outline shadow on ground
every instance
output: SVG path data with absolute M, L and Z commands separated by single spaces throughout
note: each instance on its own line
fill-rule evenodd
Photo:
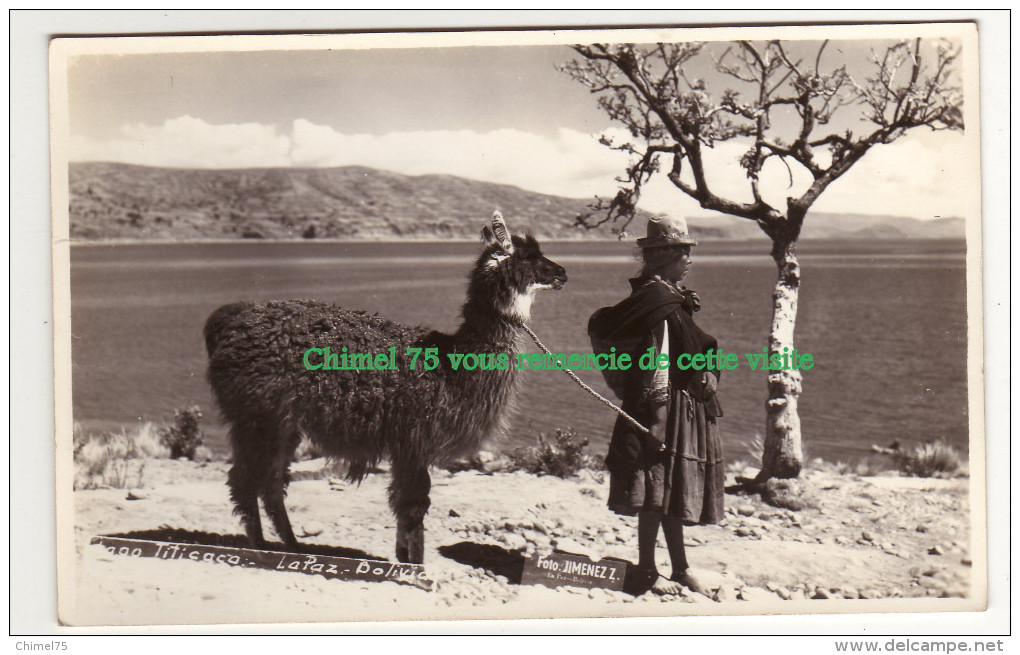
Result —
M 248 549 L 250 546 L 246 536 L 238 534 L 221 534 L 164 527 L 159 529 L 135 531 L 106 535 L 112 537 L 130 539 L 139 539 L 211 546 L 216 546 Z M 300 554 L 305 554 L 384 561 L 388 561 L 387 558 L 370 554 L 358 549 L 336 546 L 302 543 Z M 282 543 L 270 542 L 266 549 L 279 552 L 289 552 Z
M 493 545 L 478 544 L 473 542 L 460 542 L 455 544 L 439 546 L 438 550 L 441 555 L 462 564 L 484 569 L 495 575 L 505 576 L 511 584 L 520 584 L 523 572 L 525 557 L 517 551 L 510 551 L 501 547 Z
M 441 555 L 462 564 L 486 570 L 495 575 L 505 576 L 511 584 L 521 584 L 524 567 L 527 559 L 523 554 L 493 545 L 485 545 L 467 541 L 449 545 L 440 546 L 438 550 Z M 630 561 L 612 558 L 625 564 L 627 568 L 622 591 L 635 596 L 645 593 L 650 589 L 654 579 L 638 573 L 635 566 Z

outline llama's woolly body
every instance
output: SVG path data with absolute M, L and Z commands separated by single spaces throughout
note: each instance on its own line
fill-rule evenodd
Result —
M 210 356 L 209 379 L 224 418 L 232 423 L 251 419 L 252 408 L 258 408 L 259 420 L 287 435 L 305 435 L 328 456 L 348 461 L 351 476 L 357 478 L 379 461 L 392 456 L 409 457 L 432 465 L 475 452 L 482 440 L 499 430 L 515 385 L 514 370 L 451 370 L 447 352 L 512 353 L 516 334 L 505 330 L 496 335 L 450 335 L 417 327 L 408 327 L 376 316 L 314 301 L 297 300 L 227 305 L 212 315 L 207 323 L 206 338 Z M 304 355 L 307 349 L 328 347 L 334 352 L 379 354 L 395 346 L 397 370 L 305 370 Z M 426 372 L 421 354 L 412 372 L 407 347 L 439 349 L 439 368 Z

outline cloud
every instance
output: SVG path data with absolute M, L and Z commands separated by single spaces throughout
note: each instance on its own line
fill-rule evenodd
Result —
M 975 152 L 968 150 L 966 137 L 960 133 L 922 131 L 907 136 L 892 144 L 875 146 L 846 174 L 827 189 L 815 205 L 817 211 L 901 215 L 925 218 L 955 216 L 972 217 L 980 194 L 979 161 Z
M 597 193 L 611 193 L 615 186 L 612 181 L 625 164 L 625 157 L 606 151 L 593 136 L 562 128 L 553 136 L 544 136 L 518 130 L 504 129 L 481 133 L 469 130 L 393 132 L 381 135 L 356 134 L 350 135 L 300 119 L 294 122 L 292 159 L 294 166 L 336 166 L 361 165 L 415 175 L 439 173 L 516 186 L 543 193 L 573 197 L 589 197 Z
M 112 161 L 153 166 L 207 168 L 231 168 L 290 165 L 289 154 L 291 143 L 290 137 L 278 133 L 275 127 L 253 123 L 240 124 L 212 125 L 200 119 L 186 116 L 167 120 L 161 125 L 130 124 L 121 128 L 121 138 L 105 141 L 100 141 L 83 137 L 72 137 L 70 147 L 70 160 L 75 161 Z
M 410 175 L 445 174 L 515 186 L 542 193 L 579 198 L 614 195 L 627 156 L 603 147 L 593 135 L 563 128 L 547 136 L 509 128 L 480 133 L 471 130 L 409 131 L 380 134 L 348 134 L 298 118 L 283 132 L 275 126 L 252 123 L 217 125 L 184 115 L 157 126 L 134 124 L 123 126 L 120 137 L 106 141 L 74 136 L 71 141 L 71 161 L 114 161 L 154 166 L 206 168 L 367 166 Z M 963 187 L 978 188 L 965 169 L 969 161 L 961 134 L 910 135 L 891 145 L 876 146 L 848 173 L 825 192 L 813 208 L 818 211 L 925 216 L 966 215 L 969 201 Z M 703 152 L 710 188 L 717 194 L 743 203 L 751 200 L 750 185 L 738 162 L 748 144 L 728 141 Z M 774 158 L 761 173 L 761 188 L 764 199 L 779 208 L 785 207 L 786 196 L 802 193 L 812 181 L 807 172 L 792 163 L 790 169 Z M 672 186 L 661 173 L 645 189 L 640 204 L 645 209 L 683 215 L 704 213 L 697 203 Z M 606 133 L 620 141 L 630 137 L 621 129 L 610 129 Z

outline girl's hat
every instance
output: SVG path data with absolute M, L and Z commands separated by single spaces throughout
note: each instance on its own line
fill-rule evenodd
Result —
M 637 247 L 644 248 L 681 245 L 697 245 L 696 241 L 690 237 L 687 224 L 684 218 L 661 215 L 650 218 L 647 224 L 646 237 L 637 239 Z

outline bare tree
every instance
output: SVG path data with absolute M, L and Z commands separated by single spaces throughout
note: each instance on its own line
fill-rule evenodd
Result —
M 919 39 L 891 44 L 882 52 L 873 52 L 863 76 L 856 80 L 845 65 L 824 67 L 827 41 L 820 43 L 806 59 L 790 54 L 804 47 L 773 40 L 767 43 L 735 42 L 726 47 L 701 43 L 599 44 L 573 47 L 581 56 L 561 68 L 597 96 L 601 109 L 628 129 L 632 139 L 619 143 L 603 135 L 602 144 L 631 155 L 617 194 L 611 200 L 599 199 L 579 222 L 589 227 L 621 220 L 623 228 L 633 219 L 643 186 L 666 165 L 669 182 L 704 208 L 754 221 L 772 241 L 771 255 L 778 269 L 768 349 L 774 355 L 793 350 L 800 276 L 796 245 L 806 214 L 825 189 L 844 174 L 875 145 L 891 143 L 913 128 L 963 130 L 962 95 L 953 66 L 961 51 L 948 42 L 924 43 Z M 801 390 L 801 373 L 795 369 L 769 372 L 765 448 L 759 482 L 772 477 L 797 477 L 803 460 L 797 403 Z M 750 203 L 719 196 L 709 186 L 703 152 L 729 140 L 749 144 L 740 161 L 750 188 Z M 793 187 L 793 165 L 808 171 L 811 182 L 801 195 L 787 197 L 785 207 L 771 206 L 762 196 L 760 177 L 764 166 L 773 157 L 785 164 Z M 718 76 L 737 87 L 710 92 L 707 81 L 687 76 L 707 56 Z M 831 120 L 839 109 L 853 105 L 858 113 L 838 131 Z M 778 108 L 795 109 L 795 120 L 778 115 Z

